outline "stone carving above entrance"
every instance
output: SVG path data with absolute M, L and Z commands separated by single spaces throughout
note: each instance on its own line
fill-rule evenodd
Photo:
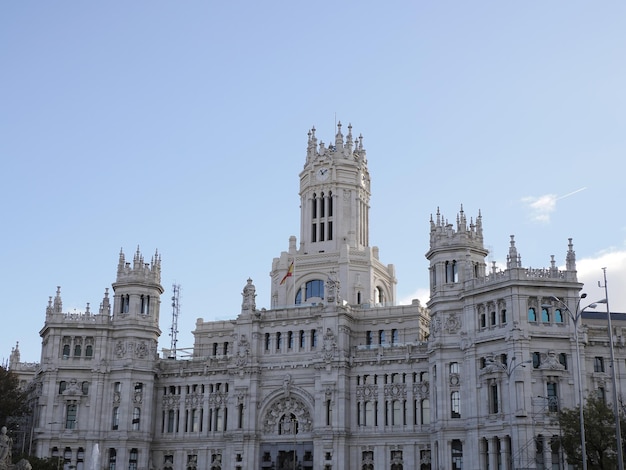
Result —
M 307 406 L 298 398 L 290 394 L 282 397 L 274 401 L 265 414 L 263 421 L 263 428 L 265 433 L 282 434 L 296 434 L 304 432 L 307 433 L 311 431 L 312 427 L 312 421 L 310 412 Z

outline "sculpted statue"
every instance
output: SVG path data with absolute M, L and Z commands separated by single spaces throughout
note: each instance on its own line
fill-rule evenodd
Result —
M 6 426 L 2 426 L 0 430 L 0 470 L 4 470 L 9 468 L 12 464 L 11 454 L 12 446 L 12 440 L 7 434 L 7 430 Z

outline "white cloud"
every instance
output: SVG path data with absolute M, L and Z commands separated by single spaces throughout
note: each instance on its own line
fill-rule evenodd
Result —
M 522 198 L 522 203 L 527 204 L 531 212 L 530 216 L 534 221 L 546 223 L 550 221 L 550 214 L 556 210 L 556 203 L 558 196 L 554 194 L 548 194 L 537 197 L 530 196 Z
M 606 272 L 610 310 L 616 312 L 626 312 L 626 279 L 626 250 L 611 249 L 599 254 L 598 256 L 590 258 L 577 259 L 578 280 L 584 284 L 583 292 L 588 294 L 587 299 L 590 303 L 605 298 L 604 279 L 604 274 L 602 268 L 606 268 Z M 599 306 L 597 311 L 602 311 L 603 306 Z M 599 280 L 602 287 L 597 286 Z
M 545 223 L 550 222 L 550 216 L 556 209 L 556 205 L 557 201 L 571 196 L 585 190 L 587 187 L 583 187 L 562 196 L 560 196 L 553 194 L 547 194 L 540 196 L 528 196 L 521 199 L 522 203 L 527 205 L 531 213 L 531 218 L 535 221 Z
M 429 289 L 425 288 L 419 288 L 411 294 L 403 298 L 398 300 L 398 305 L 410 305 L 413 301 L 415 299 L 419 300 L 422 305 L 425 306 L 429 299 L 430 295 Z

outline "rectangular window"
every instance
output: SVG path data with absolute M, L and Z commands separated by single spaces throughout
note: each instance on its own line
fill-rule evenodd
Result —
M 75 429 L 76 425 L 77 411 L 77 405 L 75 404 L 69 404 L 67 407 L 67 411 L 65 428 L 68 429 Z
M 598 357 L 597 355 L 594 359 L 594 372 L 605 372 L 604 366 L 604 362 L 603 357 Z
M 303 349 L 305 346 L 305 334 L 304 330 L 300 330 L 299 335 L 299 345 L 300 349 Z
M 490 413 L 495 414 L 499 413 L 498 394 L 498 388 L 497 384 L 494 383 L 490 385 L 489 390 L 489 399 Z
M 452 440 L 451 450 L 452 466 L 452 470 L 462 470 L 463 466 L 463 455 L 462 442 L 457 439 Z
M 311 240 L 312 242 L 316 242 L 317 240 L 317 227 L 315 223 L 313 223 L 312 226 L 311 236 Z
M 191 412 L 191 431 L 194 432 L 198 432 L 199 430 L 199 411 L 196 409 L 192 409 Z
M 112 419 L 112 430 L 118 430 L 119 426 L 119 407 L 115 407 L 113 408 Z
M 325 226 L 324 222 L 320 222 L 320 241 L 324 241 L 325 233 Z
M 366 334 L 366 345 L 369 346 L 373 344 L 373 335 L 372 331 L 367 331 Z
M 329 240 L 333 240 L 333 223 L 332 221 L 328 221 L 327 224 L 328 229 L 327 227 L 328 232 L 327 239 Z
M 311 330 L 311 349 L 315 349 L 317 345 L 317 330 Z
M 502 309 L 500 313 L 500 320 L 501 324 L 503 324 L 507 323 L 507 313 L 506 309 Z
M 137 431 L 141 430 L 140 429 L 140 422 L 141 410 L 139 407 L 135 407 L 133 410 L 132 426 L 132 430 Z
M 557 383 L 553 382 L 548 382 L 547 386 L 548 408 L 550 412 L 558 412 L 558 402 Z
M 541 363 L 541 357 L 539 352 L 533 352 L 532 354 L 533 368 L 537 369 L 538 368 L 540 367 Z

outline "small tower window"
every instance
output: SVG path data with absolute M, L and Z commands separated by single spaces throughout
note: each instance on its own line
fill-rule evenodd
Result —
M 456 259 L 452 261 L 446 261 L 445 263 L 446 283 L 454 283 L 458 282 L 458 272 Z
M 150 302 L 150 296 L 148 295 L 142 295 L 141 298 L 141 314 L 145 315 L 149 314 Z
M 120 313 L 128 313 L 129 311 L 129 296 L 127 293 L 126 295 L 122 295 L 120 298 Z
M 333 203 L 332 192 L 329 192 L 328 199 L 328 216 L 331 217 L 333 216 Z

